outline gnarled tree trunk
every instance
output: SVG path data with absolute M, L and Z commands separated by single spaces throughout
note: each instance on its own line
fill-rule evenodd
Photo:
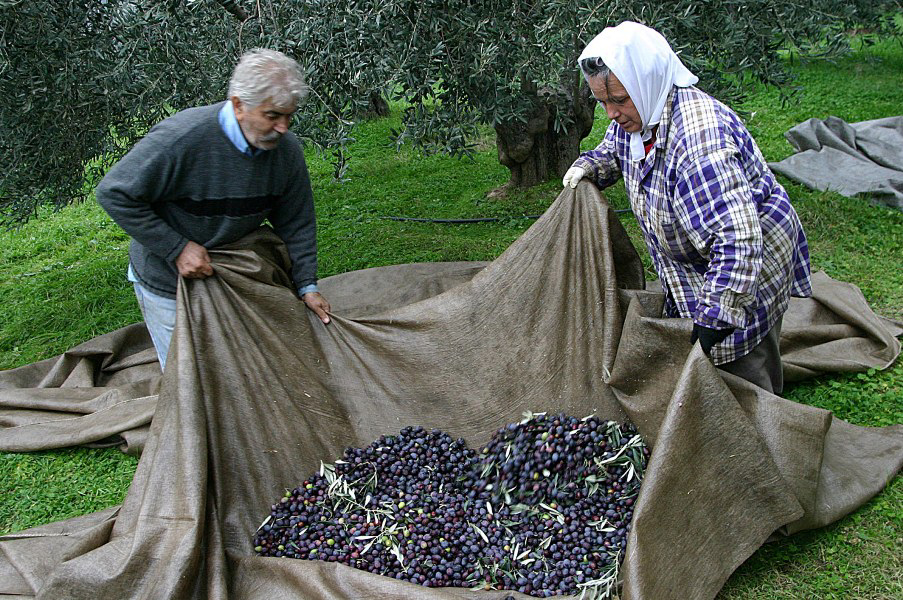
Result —
M 503 186 L 493 191 L 490 195 L 495 197 L 505 195 L 510 188 L 527 188 L 562 176 L 578 156 L 580 143 L 592 130 L 595 103 L 586 84 L 573 87 L 568 105 L 571 124 L 566 131 L 555 131 L 554 126 L 556 107 L 544 101 L 541 94 L 535 94 L 535 109 L 526 123 L 519 122 L 503 123 L 495 127 L 497 145 L 500 163 L 509 168 L 511 175 L 510 180 Z
M 362 116 L 364 118 L 376 118 L 389 116 L 390 112 L 390 108 L 388 103 L 380 91 L 372 91 L 369 93 L 368 108 Z

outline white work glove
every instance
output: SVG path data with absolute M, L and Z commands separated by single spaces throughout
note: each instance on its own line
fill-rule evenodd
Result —
M 563 180 L 563 186 L 565 187 L 576 188 L 578 183 L 585 175 L 585 170 L 581 167 L 573 166 L 565 173 Z

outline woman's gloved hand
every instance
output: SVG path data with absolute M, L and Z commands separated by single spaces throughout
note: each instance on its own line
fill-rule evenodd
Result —
M 704 353 L 708 356 L 713 346 L 718 344 L 730 335 L 734 330 L 734 328 L 722 329 L 713 329 L 699 325 L 694 323 L 691 339 L 691 343 L 695 343 L 698 339 Z
M 565 173 L 563 180 L 563 186 L 565 187 L 576 188 L 577 184 L 585 175 L 585 170 L 580 167 L 573 166 Z

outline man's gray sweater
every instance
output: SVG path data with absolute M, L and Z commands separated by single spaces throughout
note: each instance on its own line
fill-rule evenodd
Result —
M 107 174 L 96 189 L 97 200 L 110 215 L 132 238 L 129 254 L 133 269 L 140 282 L 152 292 L 171 298 L 175 298 L 178 276 L 175 261 L 187 243 L 193 241 L 209 249 L 237 240 L 256 229 L 267 219 L 287 246 L 292 262 L 292 274 L 296 289 L 316 282 L 316 227 L 312 192 L 304 156 L 297 138 L 290 132 L 284 134 L 276 148 L 249 157 L 238 150 L 219 126 L 218 115 L 223 103 L 188 109 L 158 123 Z

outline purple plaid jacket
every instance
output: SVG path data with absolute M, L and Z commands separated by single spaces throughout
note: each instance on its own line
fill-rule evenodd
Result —
M 692 318 L 696 324 L 716 329 L 735 327 L 735 331 L 711 351 L 714 364 L 724 364 L 750 353 L 787 309 L 790 296 L 811 296 L 808 245 L 800 222 L 783 187 L 777 182 L 749 132 L 732 110 L 697 88 L 672 88 L 651 151 L 640 161 L 629 160 L 629 134 L 612 121 L 600 146 L 581 155 L 574 164 L 585 169 L 587 178 L 603 189 L 623 175 L 630 202 L 666 295 L 666 315 Z

